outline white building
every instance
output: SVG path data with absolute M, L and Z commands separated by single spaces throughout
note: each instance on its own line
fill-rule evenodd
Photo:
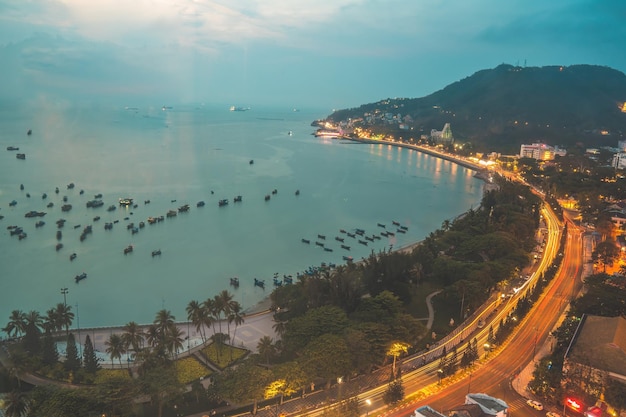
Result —
M 618 152 L 613 156 L 612 165 L 614 168 L 619 169 L 626 169 L 626 152 Z
M 540 143 L 534 143 L 529 145 L 521 145 L 520 153 L 520 157 L 526 157 L 538 160 L 546 161 L 554 159 L 555 155 L 564 156 L 567 154 L 566 149 L 561 149 L 557 147 L 553 147 L 549 145 Z
M 446 123 L 441 131 L 438 131 L 434 129 L 431 130 L 431 139 L 437 144 L 443 144 L 445 145 L 454 143 L 454 139 L 452 133 L 450 123 Z
M 479 406 L 485 414 L 492 416 L 501 417 L 507 417 L 509 408 L 506 402 L 500 399 L 481 393 L 471 393 L 466 395 L 465 400 L 465 404 L 475 404 Z
M 428 406 L 424 406 L 417 408 L 411 415 L 411 417 L 446 417 L 446 416 L 442 414 Z

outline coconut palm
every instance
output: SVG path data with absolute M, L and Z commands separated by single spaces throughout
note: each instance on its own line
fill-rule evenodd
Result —
M 178 351 L 183 348 L 183 344 L 184 340 L 182 336 L 183 336 L 184 332 L 176 325 L 172 325 L 168 330 L 165 340 L 165 347 L 169 354 L 172 355 L 177 356 Z
M 47 310 L 43 325 L 45 331 L 55 332 L 55 331 L 59 330 L 59 319 L 56 309 L 52 308 Z
M 122 367 L 121 356 L 127 352 L 124 346 L 124 343 L 121 336 L 117 334 L 111 334 L 108 340 L 105 341 L 106 352 L 110 357 L 113 362 L 117 358 L 120 364 L 120 368 Z
M 235 301 L 232 306 L 231 311 L 228 317 L 228 323 L 235 323 L 235 328 L 233 332 L 233 336 L 230 343 L 234 343 L 236 331 L 238 326 L 242 325 L 245 321 L 244 317 L 241 313 L 242 308 L 240 303 Z
M 127 350 L 130 348 L 136 354 L 143 345 L 144 337 L 145 336 L 140 326 L 136 322 L 132 321 L 126 324 L 123 328 L 124 332 L 121 337 Z
M 30 403 L 27 396 L 23 393 L 19 391 L 10 391 L 4 399 L 5 406 L 4 413 L 7 417 L 23 417 L 27 416 L 30 408 Z
M 9 321 L 6 326 L 2 330 L 10 337 L 21 336 L 25 332 L 26 324 L 26 314 L 20 310 L 13 310 L 10 316 Z
M 171 313 L 169 310 L 163 309 L 157 312 L 155 319 L 153 323 L 156 325 L 160 339 L 160 341 L 164 343 L 166 341 L 168 333 L 174 324 L 175 317 Z
M 35 327 L 38 329 L 44 328 L 43 327 L 44 322 L 42 317 L 38 311 L 32 310 L 30 311 L 25 316 L 25 327 L 26 329 L 29 325 Z
M 274 343 L 273 339 L 268 336 L 263 336 L 259 341 L 257 345 L 257 349 L 259 353 L 265 360 L 269 366 L 270 359 L 275 355 L 276 351 L 276 347 Z
M 160 342 L 160 336 L 158 327 L 154 324 L 152 324 L 146 329 L 145 336 L 146 340 L 151 347 L 155 348 Z
M 58 303 L 55 309 L 58 318 L 58 322 L 61 330 L 64 326 L 67 334 L 69 334 L 69 328 L 72 323 L 74 318 L 74 314 L 71 310 L 71 306 L 69 306 L 63 303 Z
M 276 320 L 276 316 L 274 316 L 275 322 L 272 327 L 273 327 L 273 329 L 278 335 L 282 337 L 285 334 L 287 322 L 285 321 L 280 320 Z
M 205 309 L 203 305 L 197 301 L 191 300 L 186 308 L 188 320 L 195 325 L 196 331 L 200 332 L 202 338 L 203 344 L 206 340 L 205 338 L 204 325 L 204 321 Z
M 214 334 L 215 334 L 215 324 L 217 320 L 217 311 L 216 306 L 215 299 L 209 298 L 203 302 L 204 312 L 205 325 L 211 326 Z

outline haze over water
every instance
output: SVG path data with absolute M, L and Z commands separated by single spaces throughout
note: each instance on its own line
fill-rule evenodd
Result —
M 246 112 L 229 112 L 228 107 L 190 106 L 162 110 L 160 106 L 152 108 L 75 107 L 49 104 L 35 108 L 0 107 L 0 216 L 0 323 L 5 323 L 13 309 L 45 311 L 63 300 L 60 288 L 68 287 L 67 303 L 78 308 L 81 327 L 122 325 L 131 320 L 149 324 L 158 309 L 167 308 L 181 321 L 186 319 L 185 307 L 190 300 L 202 301 L 227 288 L 246 310 L 271 293 L 273 273 L 293 275 L 321 262 L 343 263 L 342 256 L 347 254 L 357 260 L 375 250 L 400 247 L 424 238 L 444 222 L 479 204 L 483 185 L 468 169 L 412 150 L 314 138 L 311 120 L 327 116 L 325 111 L 255 108 Z M 369 242 L 367 247 L 338 232 L 363 228 L 368 236 L 383 231 L 378 222 L 395 231 L 394 220 L 409 228 L 407 233 Z M 161 215 L 188 203 L 190 211 L 146 227 L 133 235 L 125 225 Z M 62 230 L 64 247 L 56 252 L 56 219 L 68 220 Z M 29 236 L 21 241 L 6 230 L 8 225 L 20 225 Z M 93 209 L 84 204 L 102 192 L 105 206 Z M 132 197 L 138 207 L 118 207 L 120 197 Z M 5 147 L 17 145 L 27 158 L 21 161 Z M 318 234 L 325 235 L 329 253 L 314 244 Z M 86 225 L 93 225 L 93 233 L 82 242 L 78 238 Z M 23 217 L 30 210 L 48 212 L 44 218 Z M 70 212 L 61 212 L 63 195 L 73 207 Z M 342 250 L 335 236 L 343 236 L 351 251 Z M 229 277 L 239 276 L 240 288 L 229 287 Z M 265 290 L 253 286 L 253 278 L 265 279 Z M 89 276 L 77 285 L 73 278 L 84 271 Z M 104 231 L 104 223 L 119 220 L 110 231 Z M 135 251 L 125 256 L 122 250 L 132 243 Z M 218 199 L 230 199 L 227 207 L 218 207 Z M 151 257 L 154 249 L 161 249 L 162 256 Z M 243 197 L 242 203 L 232 202 L 237 194 Z M 263 196 L 277 190 L 266 203 Z M 47 223 L 41 228 L 34 225 L 42 219 Z M 72 263 L 68 256 L 75 251 L 77 257 Z M 195 207 L 200 200 L 207 202 L 204 207 Z M 301 242 L 302 238 L 310 239 L 310 246 Z M 109 204 L 118 208 L 108 213 Z M 75 189 L 65 187 L 73 181 Z

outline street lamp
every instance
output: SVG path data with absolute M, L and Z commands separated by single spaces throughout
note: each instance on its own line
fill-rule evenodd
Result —
M 67 306 L 66 301 L 66 295 L 69 293 L 68 288 L 61 288 L 61 293 L 63 296 L 64 300 L 64 304 L 65 308 Z
M 472 374 L 470 371 L 469 376 L 468 391 L 467 390 L 468 395 L 470 393 L 471 383 L 472 378 Z
M 441 385 L 441 381 L 443 376 L 443 371 L 444 373 L 443 369 L 439 368 L 437 371 L 439 380 L 438 383 L 440 385 Z
M 366 417 L 369 415 L 369 407 L 370 407 L 372 403 L 371 398 L 370 400 L 369 398 L 365 400 L 366 408 L 367 406 L 366 411 Z

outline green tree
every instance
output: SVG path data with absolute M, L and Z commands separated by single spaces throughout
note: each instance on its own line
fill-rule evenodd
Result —
M 277 352 L 273 339 L 266 335 L 259 339 L 259 341 L 257 345 L 257 349 L 261 357 L 264 358 L 266 364 L 269 365 L 271 359 L 273 359 Z
M 614 240 L 608 239 L 597 244 L 595 249 L 592 253 L 592 261 L 600 263 L 603 267 L 603 272 L 606 272 L 607 265 L 612 265 L 618 258 L 619 260 L 620 251 Z
M 302 351 L 303 365 L 309 374 L 326 379 L 328 388 L 333 380 L 345 375 L 350 371 L 351 367 L 350 352 L 344 339 L 340 336 L 332 334 L 324 334 L 310 342 Z
M 13 310 L 10 316 L 8 324 L 1 330 L 4 332 L 10 337 L 20 336 L 25 333 L 27 321 L 26 318 L 26 314 L 20 310 Z
M 72 323 L 74 318 L 74 314 L 71 310 L 71 306 L 69 306 L 63 303 L 58 303 L 55 309 L 56 317 L 58 321 L 59 328 L 65 328 L 67 336 L 69 333 L 69 328 Z
M 74 373 L 79 370 L 81 366 L 81 362 L 78 353 L 75 340 L 73 333 L 69 333 L 67 337 L 66 356 L 64 366 L 66 370 Z
M 143 346 L 143 342 L 145 336 L 140 326 L 136 322 L 132 321 L 126 324 L 123 328 L 124 333 L 121 335 L 126 350 L 130 350 L 136 354 Z
M 120 369 L 122 366 L 121 359 L 122 355 L 126 353 L 126 351 L 122 337 L 118 334 L 111 334 L 108 340 L 105 341 L 105 345 L 106 347 L 105 351 L 110 356 L 112 363 L 115 359 L 119 359 Z
M 265 389 L 272 379 L 272 375 L 271 371 L 260 367 L 252 360 L 247 360 L 235 369 L 229 368 L 224 372 L 215 376 L 215 383 L 213 384 L 216 388 L 220 397 L 233 403 L 239 403 L 248 401 L 253 403 L 252 414 L 256 414 L 258 400 L 264 397 Z
M 206 341 L 206 337 L 204 325 L 205 321 L 204 317 L 206 313 L 205 306 L 197 301 L 193 300 L 188 303 L 186 308 L 187 316 L 188 320 L 195 326 L 196 331 L 200 333 L 203 343 L 207 342 Z
M 235 345 L 234 344 L 235 337 L 237 328 L 245 322 L 245 320 L 242 314 L 242 307 L 239 302 L 233 301 L 230 312 L 228 316 L 228 320 L 229 324 L 234 323 L 235 326 L 233 331 L 233 335 L 231 339 L 231 344 Z M 232 355 L 232 348 L 231 353 Z
M 13 390 L 9 392 L 4 399 L 4 412 L 7 417 L 25 417 L 29 414 L 30 408 L 30 402 L 26 394 L 22 392 Z
M 32 393 L 32 403 L 31 414 L 34 416 L 59 417 L 80 417 L 94 415 L 101 415 L 101 411 L 104 407 L 104 404 L 100 403 L 91 389 L 77 389 L 60 387 L 52 384 L 35 387 Z
M 85 370 L 89 373 L 95 374 L 100 367 L 98 358 L 95 354 L 94 348 L 89 335 L 87 334 L 85 341 L 83 353 L 83 362 Z
M 41 329 L 43 325 L 43 320 L 39 313 L 33 310 L 28 313 L 25 318 L 26 322 L 25 331 L 25 335 L 23 341 L 23 345 L 25 350 L 30 353 L 34 355 L 38 355 L 40 353 L 41 345 L 40 341 Z
M 49 366 L 54 364 L 58 362 L 59 358 L 58 352 L 54 341 L 51 334 L 50 329 L 46 329 L 43 339 L 42 348 L 42 363 Z
M 178 380 L 176 370 L 172 363 L 168 362 L 167 366 L 144 368 L 138 379 L 138 381 L 141 393 L 148 395 L 151 399 L 152 403 L 156 405 L 157 409 L 157 417 L 162 417 L 163 413 L 164 407 L 168 405 L 179 401 L 182 397 L 184 391 L 184 387 Z
M 617 415 L 619 416 L 621 411 L 626 409 L 626 385 L 614 379 L 609 379 L 604 394 L 605 394 L 605 398 L 609 405 L 617 410 Z
M 404 397 L 404 388 L 401 379 L 396 379 L 388 384 L 387 389 L 383 395 L 383 401 L 388 405 L 396 404 L 401 401 Z

